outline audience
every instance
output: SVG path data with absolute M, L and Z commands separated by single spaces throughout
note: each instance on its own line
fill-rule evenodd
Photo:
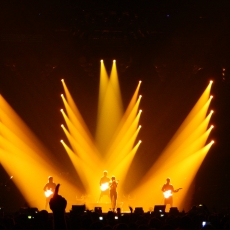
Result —
M 137 213 L 133 212 L 127 213 L 117 213 L 113 212 L 103 213 L 99 213 L 87 210 L 81 213 L 72 211 L 66 214 L 65 210 L 67 202 L 63 197 L 58 194 L 59 185 L 58 184 L 53 197 L 50 201 L 50 207 L 53 213 L 48 213 L 45 209 L 37 212 L 30 212 L 29 208 L 27 213 L 25 212 L 21 212 L 20 210 L 16 213 L 4 213 L 0 218 L 0 230 L 230 230 L 230 213 L 227 211 L 219 213 L 210 213 L 205 205 L 193 206 L 190 211 L 178 213 L 165 213 L 164 217 L 161 217 L 157 214 L 153 212 L 143 213 Z

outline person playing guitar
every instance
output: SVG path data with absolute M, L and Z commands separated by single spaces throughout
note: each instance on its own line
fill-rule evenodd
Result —
M 100 189 L 101 191 L 98 202 L 100 202 L 100 201 L 102 197 L 103 196 L 105 195 L 109 197 L 110 196 L 109 193 L 109 185 L 110 179 L 107 177 L 108 173 L 106 170 L 102 173 L 104 174 L 103 177 L 101 177 L 99 185 L 100 183 Z
M 54 190 L 55 192 L 56 185 L 53 181 L 53 177 L 51 176 L 49 176 L 48 179 L 48 183 L 46 183 L 43 189 L 46 197 L 45 210 L 46 210 L 50 200 L 53 196 Z
M 167 178 L 166 181 L 167 182 L 163 185 L 162 190 L 164 197 L 164 205 L 165 205 L 169 204 L 171 208 L 173 204 L 173 193 L 177 192 L 181 189 L 183 188 L 175 189 L 174 188 L 172 184 L 170 184 L 170 178 Z

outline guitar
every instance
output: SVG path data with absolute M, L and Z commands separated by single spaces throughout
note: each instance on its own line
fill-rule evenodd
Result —
M 100 187 L 101 191 L 105 191 L 109 189 L 109 183 L 107 182 L 100 185 Z
M 54 192 L 50 189 L 49 189 L 44 192 L 46 197 L 49 198 L 53 193 Z
M 164 198 L 166 198 L 166 199 L 170 197 L 171 195 L 172 197 L 172 191 L 170 190 L 166 190 L 168 191 L 163 192 Z M 179 188 L 174 191 L 177 192 L 181 189 L 183 188 Z

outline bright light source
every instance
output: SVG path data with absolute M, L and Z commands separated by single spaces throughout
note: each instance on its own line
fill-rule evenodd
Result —
M 140 141 L 139 139 L 139 143 L 142 143 L 141 139 Z
M 214 125 L 211 125 L 212 130 L 214 127 Z
M 140 83 L 142 83 L 141 79 L 139 82 Z
M 142 95 L 139 95 L 139 98 L 142 98 Z
M 61 123 L 61 127 L 64 127 L 63 123 L 62 125 Z
M 116 60 L 113 60 L 113 62 L 116 62 Z
M 60 140 L 61 143 L 63 143 L 63 140 Z
M 63 94 L 61 94 L 61 97 L 63 97 Z
M 213 111 L 212 109 L 210 112 L 211 114 L 215 112 Z
M 103 60 L 100 61 L 103 62 Z
M 139 125 L 139 129 L 140 128 L 143 126 Z
M 210 80 L 210 84 L 214 83 L 213 82 L 213 80 Z
M 142 110 L 139 110 L 139 113 L 142 113 Z
M 59 110 L 62 112 L 63 112 L 63 109 Z
M 62 82 L 64 82 L 64 79 L 61 79 Z
M 214 144 L 216 142 L 213 140 L 212 139 L 211 144 Z

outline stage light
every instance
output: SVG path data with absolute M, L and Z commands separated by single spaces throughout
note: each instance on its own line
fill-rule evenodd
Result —
M 100 61 L 103 62 L 103 60 Z
M 210 98 L 211 99 L 214 97 L 211 95 Z
M 113 60 L 113 62 L 116 62 L 116 60 Z
M 63 94 L 61 94 L 61 97 L 63 97 Z
M 139 95 L 139 98 L 142 98 L 142 95 Z
M 142 143 L 141 139 L 140 141 L 139 139 L 139 143 Z
M 215 128 L 213 127 L 215 126 L 211 125 L 211 129 Z
M 139 82 L 140 83 L 142 83 L 141 79 Z
M 139 113 L 142 113 L 142 110 L 139 110 Z
M 139 125 L 139 129 L 140 128 L 143 126 Z
M 64 82 L 64 79 L 61 79 L 62 82 Z
M 215 112 L 212 110 L 209 112 L 212 114 Z
M 210 84 L 214 83 L 213 82 L 213 80 L 210 80 Z
M 61 143 L 63 143 L 63 140 L 60 140 Z

